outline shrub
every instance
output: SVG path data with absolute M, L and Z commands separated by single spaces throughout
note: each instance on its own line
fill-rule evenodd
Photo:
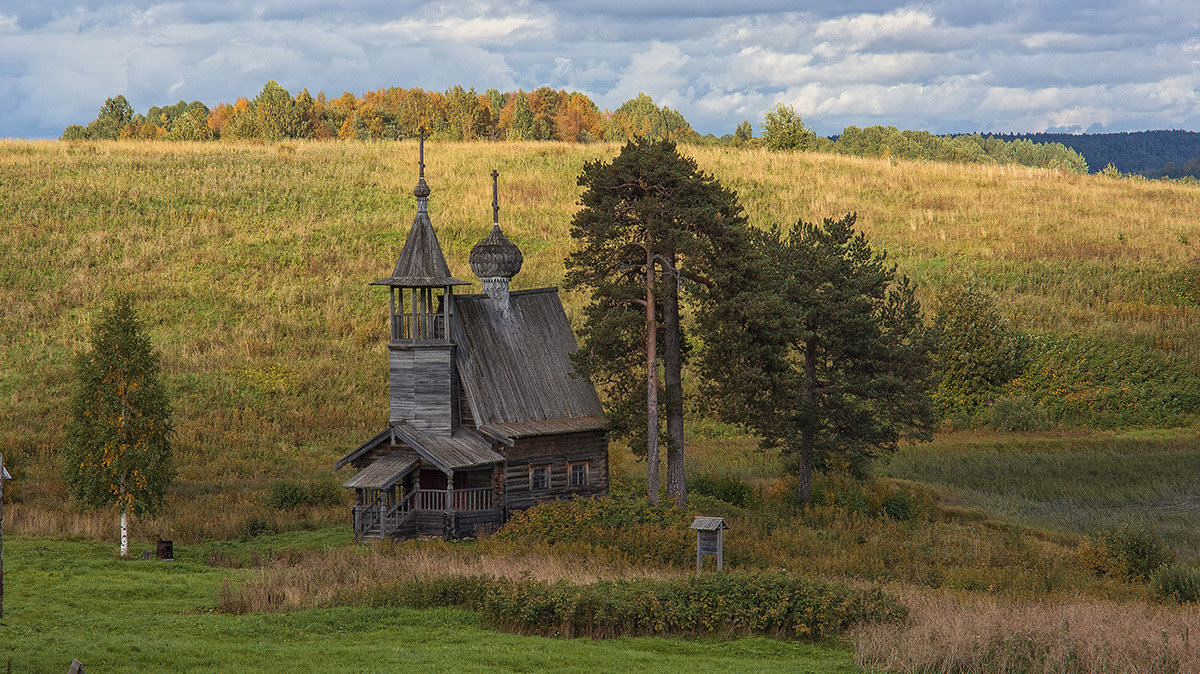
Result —
M 694 536 L 688 528 L 691 519 L 685 512 L 667 507 L 655 507 L 635 500 L 608 497 L 596 499 L 583 499 L 538 505 L 514 514 L 490 541 L 494 544 L 546 544 L 600 549 L 629 562 L 683 566 L 694 560 Z
M 239 537 L 244 540 L 248 540 L 266 534 L 273 532 L 272 524 L 265 518 L 260 516 L 252 516 L 243 521 L 238 528 Z
M 293 481 L 278 481 L 273 484 L 267 503 L 268 507 L 278 510 L 287 510 L 308 502 L 308 492 L 304 485 Z
M 881 509 L 884 514 L 893 519 L 900 521 L 906 521 L 912 519 L 915 508 L 911 496 L 903 492 L 898 491 L 885 496 L 881 503 Z
M 893 597 L 876 588 L 860 591 L 841 584 L 803 578 L 782 572 L 734 573 L 690 575 L 668 580 L 625 580 L 600 582 L 584 586 L 533 581 L 498 583 L 487 593 L 481 612 L 487 624 L 526 633 L 600 638 L 630 635 L 694 635 L 715 634 L 725 636 L 757 634 L 788 638 L 819 638 L 839 633 L 856 624 L 877 621 L 902 622 L 908 611 Z
M 288 510 L 300 505 L 317 506 L 334 506 L 343 504 L 345 500 L 345 490 L 335 484 L 328 482 L 317 482 L 309 485 L 287 480 L 274 482 L 267 503 L 269 507 L 278 510 Z
M 950 285 L 939 294 L 935 306 L 933 329 L 938 345 L 934 358 L 935 367 L 942 376 L 932 396 L 942 418 L 957 418 L 959 424 L 969 423 L 988 398 L 1020 373 L 1024 362 L 1024 345 L 1022 337 L 1013 330 L 1008 319 L 1000 311 L 991 293 L 977 281 L 964 278 Z
M 306 501 L 308 505 L 319 507 L 324 506 L 337 506 L 346 504 L 347 490 L 339 485 L 331 482 L 317 482 L 309 485 Z
M 758 501 L 755 489 L 739 478 L 731 475 L 717 476 L 704 474 L 695 477 L 689 481 L 688 488 L 689 494 L 694 493 L 712 497 L 738 507 L 751 507 Z
M 1174 553 L 1154 531 L 1135 529 L 1131 524 L 1125 523 L 1116 528 L 1098 532 L 1092 541 L 1080 545 L 1081 561 L 1099 576 L 1111 572 L 1130 580 L 1148 580 L 1160 568 L 1173 560 Z
M 1151 587 L 1155 595 L 1162 600 L 1172 600 L 1179 603 L 1195 602 L 1200 599 L 1200 569 L 1194 569 L 1171 564 L 1160 567 L 1153 575 L 1151 582 Z
M 1048 413 L 1042 406 L 1026 396 L 1015 396 L 997 398 L 988 413 L 990 424 L 994 430 L 1011 431 L 1034 431 L 1045 430 L 1051 427 Z

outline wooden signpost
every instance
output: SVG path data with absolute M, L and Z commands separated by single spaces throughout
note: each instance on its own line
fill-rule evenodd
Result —
M 697 572 L 701 571 L 704 556 L 715 556 L 717 560 L 717 570 L 723 570 L 723 531 L 729 528 L 722 517 L 696 517 L 690 527 L 697 531 Z

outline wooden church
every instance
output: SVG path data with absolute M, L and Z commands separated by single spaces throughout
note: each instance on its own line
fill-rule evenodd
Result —
M 555 287 L 510 292 L 509 283 L 522 267 L 522 252 L 500 231 L 496 174 L 493 170 L 493 223 L 490 233 L 471 250 L 468 263 L 482 284 L 483 294 L 455 295 L 454 288 L 470 284 L 451 275 L 428 214 L 429 185 L 425 182 L 422 140 L 419 178 L 415 190 L 417 213 L 391 276 L 371 283 L 390 289 L 389 426 L 337 461 L 336 469 L 351 465 L 359 471 L 343 485 L 354 490 L 353 525 L 356 536 L 368 538 L 431 536 L 458 538 L 497 528 L 514 511 L 547 501 L 608 493 L 608 441 L 602 408 L 590 380 L 575 374 L 570 356 L 578 347 Z

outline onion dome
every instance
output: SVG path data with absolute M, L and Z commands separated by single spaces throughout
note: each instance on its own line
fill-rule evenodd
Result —
M 431 190 L 427 184 L 423 175 L 421 175 L 418 182 L 413 191 L 414 195 L 419 198 L 426 198 L 431 194 Z M 422 166 L 422 174 L 423 172 L 423 164 Z
M 498 223 L 495 223 L 487 236 L 472 248 L 469 257 L 469 262 L 472 270 L 479 279 L 490 278 L 511 278 L 520 272 L 523 262 L 523 256 L 519 248 L 503 234 Z
M 510 279 L 520 271 L 523 263 L 523 256 L 519 248 L 504 236 L 499 225 L 498 182 L 498 171 L 494 170 L 490 173 L 493 180 L 493 209 L 494 221 L 493 228 L 486 237 L 472 248 L 469 257 L 470 266 L 479 279 Z

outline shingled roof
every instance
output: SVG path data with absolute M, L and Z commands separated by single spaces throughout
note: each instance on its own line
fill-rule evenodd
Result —
M 439 243 L 427 213 L 422 208 L 417 214 L 401 251 L 392 276 L 372 282 L 371 285 L 382 285 L 400 287 L 429 287 L 457 285 L 469 285 L 469 282 L 452 277 Z
M 577 350 L 575 338 L 555 288 L 511 292 L 511 317 L 502 317 L 486 294 L 456 296 L 452 338 L 457 345 L 456 358 L 467 400 L 478 428 L 502 440 L 531 435 L 603 429 L 606 425 L 601 405 L 589 380 L 576 374 L 569 356 Z

